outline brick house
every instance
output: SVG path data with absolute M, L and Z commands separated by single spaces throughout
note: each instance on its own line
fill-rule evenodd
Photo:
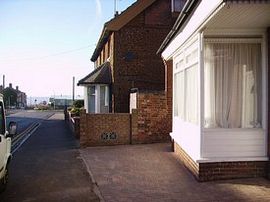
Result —
M 185 1 L 186 0 L 138 0 L 120 14 L 115 15 L 113 19 L 105 23 L 97 45 L 91 59 L 95 64 L 95 70 L 78 82 L 78 86 L 84 86 L 85 100 L 86 113 L 128 113 L 130 104 L 129 101 L 130 90 L 135 88 L 140 90 L 161 91 L 165 89 L 165 71 L 162 59 L 156 53 L 163 40 L 170 30 L 176 19 Z
M 218 0 L 213 1 L 187 1 L 173 28 L 167 36 L 157 52 L 162 54 L 166 68 L 168 85 L 167 93 L 172 99 L 172 107 L 171 112 L 173 119 L 173 129 L 170 135 L 174 142 L 174 149 L 180 158 L 195 176 L 201 181 L 232 178 L 266 176 L 268 171 L 270 151 L 269 118 L 269 89 L 268 91 L 270 40 L 270 0 L 264 1 Z
M 10 107 L 11 106 L 19 108 L 23 108 L 27 106 L 27 98 L 26 93 L 23 92 L 19 90 L 19 88 L 17 85 L 15 89 L 13 88 L 11 82 L 8 87 L 4 88 L 1 84 L 0 87 L 0 93 L 6 95 L 5 100 L 4 98 L 5 105 Z

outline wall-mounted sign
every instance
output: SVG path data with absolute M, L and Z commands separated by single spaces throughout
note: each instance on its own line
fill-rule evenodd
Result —
M 101 134 L 101 139 L 104 140 L 113 140 L 117 139 L 117 134 L 114 132 L 109 132 L 107 133 L 105 132 Z

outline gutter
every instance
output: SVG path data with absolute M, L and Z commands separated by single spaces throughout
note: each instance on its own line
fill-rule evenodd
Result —
M 101 53 L 102 46 L 107 42 L 109 37 L 111 33 L 110 29 L 109 31 L 107 27 L 107 23 L 105 23 L 102 33 L 95 49 L 90 60 L 93 62 L 95 62 L 99 54 L 100 51 Z
M 195 5 L 196 5 L 202 0 L 187 0 L 187 1 L 184 6 L 175 23 L 173 27 L 164 40 L 156 53 L 157 54 L 161 54 L 163 51 L 167 46 L 180 28 L 185 22 L 187 18 L 193 9 Z

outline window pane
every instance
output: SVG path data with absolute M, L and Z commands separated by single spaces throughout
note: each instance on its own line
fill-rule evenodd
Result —
M 261 127 L 261 56 L 261 45 L 256 43 L 206 43 L 205 48 L 205 63 L 204 67 L 205 75 L 205 127 L 238 128 L 252 128 Z
M 106 90 L 106 86 L 100 86 L 100 113 L 107 113 L 109 112 L 109 108 L 108 105 L 105 104 L 107 103 L 106 100 L 108 96 L 105 94 L 109 92 Z
M 185 100 L 186 105 L 186 109 L 185 120 L 192 123 L 198 124 L 198 69 L 197 64 L 196 64 L 191 67 L 187 69 L 186 70 L 186 97 L 185 95 L 186 102 Z
M 182 119 L 184 119 L 184 99 L 185 95 L 183 94 L 185 93 L 184 90 L 185 85 L 184 80 L 184 71 L 183 71 L 175 74 L 175 88 L 174 105 L 174 115 Z
M 88 104 L 88 108 L 90 113 L 95 113 L 95 106 L 96 108 L 95 103 L 95 86 L 90 86 L 88 89 L 88 101 L 89 99 Z

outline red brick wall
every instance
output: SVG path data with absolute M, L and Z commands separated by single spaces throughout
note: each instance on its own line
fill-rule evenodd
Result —
M 199 165 L 191 159 L 191 158 L 178 144 L 173 141 L 172 143 L 173 145 L 173 150 L 175 153 L 176 158 L 192 173 L 197 180 L 200 180 L 198 179 L 199 169 Z
M 115 36 L 114 38 L 115 42 L 114 53 L 114 62 L 113 66 L 114 70 L 114 82 L 112 87 L 114 103 L 113 108 L 114 112 L 126 113 L 129 112 L 129 90 L 132 88 L 137 88 L 141 90 L 165 90 L 165 71 L 162 59 L 155 53 L 171 28 L 175 19 L 171 18 L 171 1 L 163 0 L 159 0 L 136 17 L 118 31 L 114 32 Z
M 268 161 L 252 161 L 230 162 L 225 162 L 203 163 L 199 163 L 194 162 L 184 150 L 176 143 L 174 143 L 174 149 L 176 156 L 188 169 L 195 177 L 198 181 L 206 181 L 226 179 L 242 178 L 255 177 L 262 177 L 266 176 L 267 171 L 267 167 Z
M 91 146 L 104 145 L 131 144 L 151 143 L 160 142 L 167 142 L 171 139 L 169 135 L 170 129 L 170 120 L 168 119 L 167 106 L 167 99 L 164 91 L 141 91 L 137 93 L 137 109 L 133 109 L 131 114 L 127 113 L 94 114 L 87 114 L 83 111 L 80 117 L 80 142 L 82 147 Z M 114 131 L 117 135 L 117 139 L 109 140 L 104 140 L 101 135 L 104 133 L 110 133 Z
M 202 181 L 218 180 L 225 179 L 243 178 L 258 177 L 264 177 L 266 176 L 266 172 L 267 162 L 265 161 L 243 161 L 239 162 L 226 162 L 204 163 L 200 163 L 199 166 L 199 180 Z
M 162 142 L 166 142 L 170 139 L 169 135 L 170 129 L 167 114 L 167 110 L 166 97 L 164 91 L 155 91 L 153 92 L 139 92 L 137 95 L 137 105 L 138 109 L 132 112 L 137 114 L 135 116 L 133 113 L 132 118 L 134 121 L 132 121 L 132 143 L 145 143 Z
M 83 147 L 90 146 L 109 145 L 130 144 L 130 136 L 131 132 L 130 127 L 131 120 L 130 119 L 130 114 L 86 114 L 84 110 L 80 116 L 80 145 Z M 112 137 L 116 134 L 116 138 Z

